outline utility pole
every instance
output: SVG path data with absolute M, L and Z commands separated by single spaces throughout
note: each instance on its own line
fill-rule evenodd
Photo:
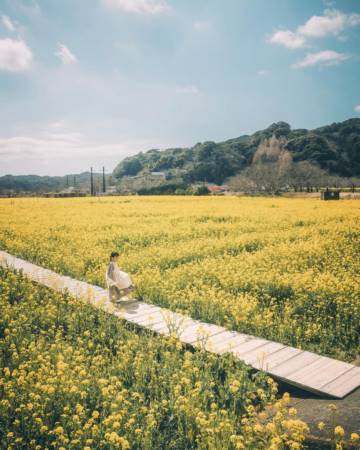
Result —
M 67 179 L 66 184 L 68 188 L 69 185 L 69 177 L 67 174 Z
M 105 167 L 103 166 L 102 170 L 103 168 L 103 193 L 107 192 L 106 191 L 106 187 L 105 174 Z
M 93 173 L 93 169 L 91 166 L 90 181 L 90 193 L 92 197 L 94 194 L 94 186 Z

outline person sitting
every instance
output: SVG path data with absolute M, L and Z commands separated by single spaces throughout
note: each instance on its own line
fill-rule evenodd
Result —
M 122 300 L 128 300 L 127 294 L 131 293 L 135 288 L 135 286 L 127 273 L 120 270 L 117 263 L 119 256 L 119 252 L 112 252 L 110 256 L 110 261 L 106 273 L 106 281 L 107 287 L 109 291 L 109 299 L 111 303 L 116 303 Z

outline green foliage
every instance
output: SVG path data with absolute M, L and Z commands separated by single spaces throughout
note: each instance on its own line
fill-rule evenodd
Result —
M 171 148 L 163 151 L 152 149 L 124 159 L 117 165 L 112 174 L 115 178 L 120 179 L 137 175 L 141 177 L 153 171 L 165 171 L 167 181 L 173 176 L 187 185 L 201 181 L 206 181 L 221 184 L 229 177 L 236 175 L 251 165 L 255 153 L 260 143 L 273 136 L 287 140 L 285 147 L 290 153 L 295 162 L 306 161 L 325 170 L 332 175 L 351 177 L 360 176 L 360 118 L 353 118 L 340 123 L 336 123 L 309 131 L 305 129 L 298 129 L 292 130 L 289 124 L 282 121 L 271 124 L 268 128 L 258 131 L 251 135 L 245 135 L 219 143 L 209 141 L 198 143 L 190 148 Z M 63 189 L 66 185 L 66 177 L 42 177 L 34 175 L 22 176 L 15 176 L 7 175 L 0 178 L 0 191 L 11 189 L 18 191 L 43 192 Z M 85 172 L 76 176 L 78 186 L 89 184 L 90 172 Z M 169 193 L 173 193 L 170 188 L 163 188 Z M 95 173 L 95 178 L 102 175 Z
M 199 186 L 199 188 L 198 186 L 194 192 L 194 195 L 208 195 L 209 193 L 209 191 L 207 187 L 205 186 Z
M 169 195 L 173 194 L 178 190 L 184 190 L 184 192 L 187 188 L 187 184 L 176 184 L 168 183 L 170 184 L 165 184 L 157 186 L 146 188 L 142 188 L 138 190 L 138 194 L 141 195 Z
M 125 159 L 122 163 L 122 165 L 119 171 L 119 175 L 121 176 L 128 175 L 132 176 L 137 174 L 139 171 L 143 169 L 143 168 L 142 164 L 139 158 L 134 157 L 132 158 L 130 157 Z
M 135 172 L 140 174 L 152 171 L 165 171 L 182 169 L 181 177 L 186 184 L 195 183 L 199 181 L 206 181 L 221 184 L 229 177 L 237 174 L 251 165 L 253 157 L 260 143 L 273 136 L 287 140 L 284 149 L 289 151 L 295 162 L 306 161 L 325 170 L 332 175 L 349 176 L 360 176 L 360 120 L 355 118 L 339 123 L 334 123 L 328 126 L 309 131 L 305 129 L 298 129 L 292 130 L 289 124 L 282 121 L 274 123 L 267 128 L 256 132 L 252 136 L 245 135 L 219 143 L 209 141 L 198 143 L 191 148 L 177 148 L 161 151 L 153 149 L 122 161 L 114 171 L 114 176 L 120 178 L 125 174 L 130 174 L 125 169 L 131 161 L 137 161 L 136 169 L 140 169 L 141 162 L 142 170 Z
M 307 134 L 291 140 L 288 142 L 287 149 L 291 151 L 294 161 L 306 160 L 312 163 L 319 163 L 324 168 L 331 169 L 336 166 L 336 162 L 337 156 L 335 151 L 330 146 L 327 140 L 323 136 L 319 136 L 314 133 L 307 133 Z
M 49 176 L 27 175 L 19 175 L 15 176 L 11 175 L 7 175 L 0 177 L 0 193 L 9 190 L 31 192 L 41 192 L 58 191 L 67 187 L 67 178 L 68 176 L 69 185 L 73 187 L 74 177 L 75 175 L 76 187 L 90 187 L 90 172 L 86 171 L 79 174 L 71 174 L 63 176 Z M 94 173 L 94 181 L 102 181 L 102 173 Z M 112 175 L 106 174 L 107 184 L 109 181 Z

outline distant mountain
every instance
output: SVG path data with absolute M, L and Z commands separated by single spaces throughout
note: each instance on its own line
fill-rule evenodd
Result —
M 162 193 L 173 192 L 177 189 L 184 190 L 191 184 L 204 181 L 221 184 L 238 176 L 244 177 L 252 184 L 257 184 L 271 169 L 271 165 L 265 165 L 261 170 L 253 164 L 258 160 L 271 160 L 271 139 L 277 139 L 279 144 L 278 156 L 280 162 L 272 166 L 276 167 L 281 166 L 282 178 L 281 184 L 291 185 L 297 179 L 296 183 L 301 186 L 322 178 L 324 185 L 324 174 L 340 177 L 360 177 L 360 118 L 354 118 L 311 130 L 303 129 L 292 129 L 287 122 L 275 122 L 267 128 L 249 135 L 245 135 L 219 143 L 208 141 L 197 144 L 189 148 L 172 148 L 164 150 L 152 149 L 124 159 L 117 165 L 112 174 L 106 174 L 107 184 L 117 183 L 121 192 L 147 192 Z M 53 176 L 23 175 L 19 176 L 7 175 L 0 177 L 0 193 L 17 192 L 41 193 L 61 190 L 74 185 L 74 175 L 76 188 L 89 189 L 90 183 L 90 171 L 62 176 Z M 283 149 L 294 164 L 288 165 L 280 161 Z M 101 183 L 102 173 L 94 173 L 95 185 Z M 311 172 L 311 177 L 306 176 Z
M 209 141 L 198 143 L 190 148 L 172 148 L 161 151 L 157 149 L 149 150 L 124 159 L 117 165 L 112 174 L 122 182 L 134 179 L 148 178 L 152 172 L 158 173 L 152 177 L 162 174 L 165 180 L 177 183 L 191 183 L 204 180 L 221 184 L 229 177 L 240 173 L 252 164 L 254 155 L 261 143 L 274 136 L 286 143 L 284 147 L 290 154 L 294 162 L 306 161 L 330 174 L 345 177 L 360 177 L 360 118 L 354 118 L 311 130 L 303 129 L 296 129 L 292 130 L 289 124 L 285 122 L 274 123 L 264 130 L 258 131 L 251 135 L 245 135 L 219 143 Z
M 56 192 L 71 186 L 75 186 L 76 188 L 89 189 L 90 183 L 90 172 L 86 171 L 79 174 L 72 174 L 61 176 L 50 176 L 28 175 L 6 175 L 0 177 L 0 193 L 6 193 L 10 191 L 42 193 L 47 192 Z M 102 179 L 102 173 L 94 173 L 94 179 L 95 183 L 101 183 Z M 111 174 L 106 174 L 106 181 L 109 182 L 112 178 Z

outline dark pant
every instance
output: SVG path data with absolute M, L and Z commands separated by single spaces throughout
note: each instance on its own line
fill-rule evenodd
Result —
M 134 289 L 132 285 L 127 288 L 123 289 L 119 289 L 118 287 L 114 285 L 109 287 L 109 300 L 113 302 L 115 302 L 119 300 L 124 296 L 125 296 L 129 293 Z

